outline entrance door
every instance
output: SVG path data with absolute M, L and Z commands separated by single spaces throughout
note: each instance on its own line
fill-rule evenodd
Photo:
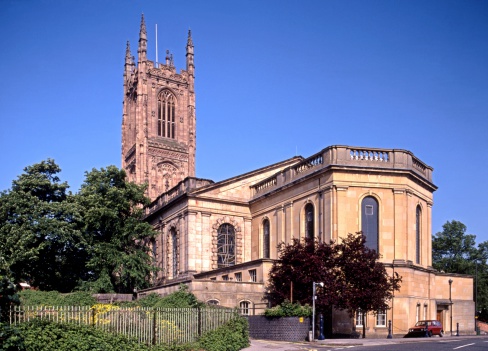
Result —
M 442 310 L 438 310 L 437 312 L 436 319 L 441 322 L 444 327 L 444 321 L 442 317 L 443 317 L 443 312 Z

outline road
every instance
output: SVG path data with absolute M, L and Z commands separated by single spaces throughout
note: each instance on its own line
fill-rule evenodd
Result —
M 453 350 L 472 351 L 488 350 L 488 338 L 473 338 L 469 339 L 460 339 L 438 340 L 426 342 L 400 343 L 393 345 L 385 345 L 365 346 L 357 347 L 357 351 L 424 351 L 449 351 Z
M 417 341 L 401 342 L 393 344 L 389 343 L 372 345 L 345 345 L 341 347 L 321 347 L 314 348 L 318 351 L 335 351 L 340 350 L 363 351 L 458 351 L 475 351 L 488 350 L 488 337 L 474 337 L 470 338 L 455 338 L 430 340 L 426 341 L 421 340 Z
M 462 337 L 457 337 L 405 339 L 401 338 L 396 339 L 347 339 L 343 340 L 339 339 L 326 340 L 315 343 L 293 343 L 263 340 L 251 340 L 251 346 L 242 351 L 336 351 L 340 350 L 347 351 L 479 351 L 483 350 L 488 351 L 488 336 L 466 336 Z

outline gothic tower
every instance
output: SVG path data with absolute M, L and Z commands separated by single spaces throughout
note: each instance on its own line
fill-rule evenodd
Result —
M 153 200 L 186 178 L 195 176 L 196 124 L 194 82 L 194 47 L 189 30 L 186 48 L 186 69 L 177 73 L 173 63 L 173 55 L 167 50 L 165 62 L 161 64 L 147 59 L 147 35 L 144 17 L 142 15 L 139 38 L 137 66 L 131 53 L 129 42 L 127 42 L 124 73 L 124 89 L 122 131 L 122 167 L 127 172 L 128 180 L 139 184 L 148 183 L 147 195 Z

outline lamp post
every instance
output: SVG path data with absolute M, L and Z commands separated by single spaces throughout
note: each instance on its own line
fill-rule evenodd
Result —
M 478 333 L 477 321 L 478 315 L 477 317 L 478 299 L 478 260 L 476 260 L 475 263 L 475 324 L 475 331 L 477 335 Z
M 313 309 L 312 326 L 312 340 L 309 341 L 311 341 L 315 340 L 315 309 L 316 291 L 316 285 L 318 285 L 323 288 L 324 284 L 323 282 L 318 282 L 320 283 L 313 282 Z
M 450 331 L 452 337 L 452 306 L 451 289 L 453 281 L 452 279 L 449 279 L 448 284 L 449 282 L 449 292 L 450 310 Z

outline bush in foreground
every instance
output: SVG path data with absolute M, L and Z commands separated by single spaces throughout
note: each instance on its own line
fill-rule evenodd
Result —
M 25 290 L 19 293 L 21 304 L 25 306 L 93 306 L 97 301 L 90 293 L 81 291 L 64 294 L 56 291 L 47 291 Z
M 204 333 L 198 342 L 189 344 L 157 345 L 146 345 L 120 335 L 112 334 L 90 326 L 73 324 L 59 323 L 43 320 L 34 320 L 12 327 L 0 323 L 0 351 L 90 351 L 94 350 L 107 351 L 195 351 L 199 350 L 214 351 L 236 351 L 249 346 L 248 327 L 247 319 L 241 317 L 237 317 L 215 330 Z
M 310 317 L 312 314 L 312 308 L 308 305 L 303 306 L 298 303 L 292 303 L 286 299 L 283 303 L 272 308 L 266 309 L 264 315 L 267 317 Z
M 113 351 L 146 351 L 150 349 L 147 346 L 128 339 L 125 337 L 104 332 L 96 328 L 84 325 L 68 324 L 57 323 L 41 320 L 34 320 L 29 322 L 23 323 L 17 326 L 23 339 L 26 351 L 34 350 L 39 351 L 50 351 L 54 350 L 61 351 L 90 351 L 94 350 Z
M 248 320 L 242 317 L 236 317 L 220 327 L 212 331 L 203 334 L 199 341 L 201 348 L 207 351 L 237 351 L 249 346 L 249 341 Z

